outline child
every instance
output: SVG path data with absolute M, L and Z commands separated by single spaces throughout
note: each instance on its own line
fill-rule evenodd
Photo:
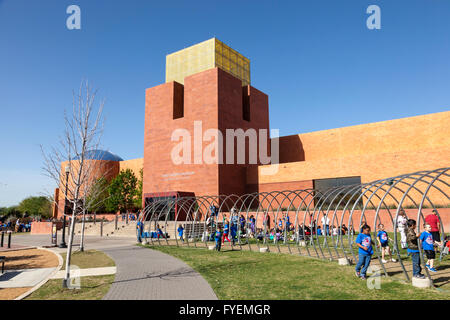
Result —
M 412 256 L 413 270 L 413 277 L 423 279 L 426 277 L 421 273 L 420 258 L 417 237 L 416 232 L 415 234 L 416 221 L 410 218 L 407 222 L 406 238 L 408 250 L 406 251 Z
M 446 236 L 444 240 L 444 248 L 442 252 L 442 255 L 448 255 L 450 251 L 450 236 Z
M 164 238 L 164 234 L 159 225 L 157 225 L 157 238 L 159 239 L 160 237 Z
M 225 220 L 224 224 L 223 234 L 222 245 L 224 242 L 226 238 L 228 242 L 231 242 L 229 238 L 229 223 L 230 222 L 226 221 Z
M 332 233 L 333 236 L 338 236 L 339 231 L 337 227 L 335 226 L 333 226 Z
M 318 226 L 317 229 L 317 235 L 320 236 L 322 235 L 322 231 L 320 226 Z
M 232 222 L 231 224 L 230 231 L 232 239 L 232 244 L 234 247 L 235 243 L 235 242 L 237 234 L 237 228 L 236 224 Z
M 355 271 L 356 276 L 361 278 L 362 280 L 366 280 L 366 273 L 371 261 L 371 257 L 373 254 L 372 242 L 370 234 L 370 226 L 364 224 L 361 229 L 362 232 L 359 234 L 355 242 L 359 249 L 358 251 L 359 255 L 359 260 L 356 266 Z
M 215 250 L 219 251 L 221 250 L 222 238 L 222 227 L 218 227 L 220 228 L 217 231 L 216 229 L 215 238 Z
M 184 243 L 183 235 L 184 229 L 181 224 L 180 224 L 177 230 L 178 231 L 178 235 L 179 235 L 181 241 Z
M 279 229 L 283 229 L 283 222 L 281 218 L 280 217 L 278 224 Z
M 396 260 L 392 258 L 392 254 L 389 245 L 389 240 L 390 240 L 387 233 L 384 229 L 384 225 L 383 224 L 379 224 L 378 228 L 379 226 L 380 231 L 378 231 L 377 235 L 377 239 L 378 243 L 381 248 L 382 258 L 382 263 L 388 263 L 385 259 L 385 253 L 389 254 L 390 260 L 390 261 L 395 262 L 396 262 Z
M 277 242 L 281 240 L 282 240 L 281 237 L 281 231 L 282 230 L 278 229 L 276 231 L 275 237 L 276 235 L 276 240 Z
M 285 226 L 287 231 L 289 231 L 291 225 L 290 220 L 290 219 L 289 215 L 286 215 L 285 220 Z
M 433 236 L 431 232 L 432 228 L 430 224 L 426 224 L 425 227 L 425 231 L 422 232 L 420 236 L 420 240 L 422 241 L 422 247 L 426 255 L 428 261 L 427 261 L 426 266 L 430 272 L 437 272 L 434 266 L 435 252 L 434 247 L 435 243 L 440 244 L 439 242 L 433 240 Z

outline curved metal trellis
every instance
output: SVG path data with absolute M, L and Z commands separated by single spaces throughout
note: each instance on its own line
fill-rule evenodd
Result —
M 378 263 L 386 276 L 400 272 L 408 281 L 411 277 L 411 262 L 404 247 L 399 246 L 399 213 L 403 209 L 409 217 L 417 221 L 417 233 L 422 232 L 425 215 L 435 210 L 440 222 L 440 241 L 444 243 L 444 222 L 448 223 L 450 196 L 450 168 L 441 168 L 436 170 L 422 171 L 374 181 L 369 183 L 339 186 L 325 190 L 305 189 L 264 192 L 242 195 L 183 197 L 175 199 L 155 201 L 145 207 L 139 219 L 143 227 L 138 232 L 138 238 L 152 245 L 201 246 L 210 247 L 214 245 L 214 235 L 217 229 L 226 225 L 235 227 L 236 233 L 224 248 L 234 250 L 258 250 L 264 248 L 281 253 L 298 254 L 329 260 L 335 260 L 344 258 L 348 261 L 357 259 L 357 248 L 354 244 L 355 238 L 363 224 L 371 226 L 372 240 L 376 239 L 379 225 L 383 224 L 391 240 L 391 247 L 398 263 L 384 263 L 381 257 L 381 249 L 375 245 L 374 263 Z M 217 215 L 210 214 L 213 206 L 217 210 Z M 420 245 L 421 262 L 425 261 Z M 432 280 L 431 274 L 424 268 L 428 278 Z M 178 231 L 182 227 L 182 236 Z

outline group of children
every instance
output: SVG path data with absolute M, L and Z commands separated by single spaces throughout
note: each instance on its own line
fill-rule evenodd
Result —
M 421 273 L 419 244 L 418 240 L 421 239 L 422 247 L 427 259 L 426 267 L 431 272 L 436 272 L 434 265 L 434 261 L 436 256 L 435 249 L 436 246 L 442 246 L 441 242 L 434 238 L 431 232 L 431 226 L 428 224 L 425 225 L 425 230 L 417 237 L 415 230 L 416 226 L 416 221 L 410 218 L 407 222 L 406 238 L 408 255 L 410 255 L 412 259 L 413 269 L 413 277 L 424 279 L 426 277 Z M 374 252 L 372 245 L 374 244 L 370 235 L 371 228 L 366 224 L 364 224 L 355 242 L 359 249 L 358 248 L 359 259 L 355 269 L 356 276 L 364 280 L 366 277 L 367 271 L 370 264 L 371 258 Z M 382 223 L 378 226 L 380 230 L 377 234 L 377 242 L 381 249 L 382 259 L 383 264 L 388 262 L 385 260 L 386 254 L 390 256 L 390 261 L 395 262 L 397 261 L 392 258 L 392 253 L 389 246 L 389 237 Z

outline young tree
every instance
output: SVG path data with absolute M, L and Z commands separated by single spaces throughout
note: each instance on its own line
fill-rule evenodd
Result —
M 117 212 L 127 212 L 133 208 L 136 195 L 136 190 L 138 181 L 136 177 L 131 169 L 127 169 L 121 171 L 118 176 L 114 178 L 108 188 L 109 196 L 106 202 L 106 207 L 108 211 Z
M 96 213 L 99 212 L 106 212 L 106 202 L 109 197 L 108 189 L 109 183 L 107 179 L 103 176 L 96 180 L 86 198 L 86 204 L 85 206 L 87 211 Z
M 71 208 L 71 222 L 70 226 L 68 247 L 66 261 L 66 272 L 62 287 L 67 287 L 70 276 L 70 264 L 74 234 L 74 230 L 75 216 L 83 212 L 83 198 L 85 193 L 95 181 L 97 170 L 94 162 L 89 160 L 89 151 L 98 149 L 103 128 L 103 120 L 102 113 L 104 102 L 101 101 L 97 109 L 94 105 L 97 92 L 92 90 L 87 81 L 82 83 L 78 92 L 73 94 L 73 101 L 72 112 L 69 116 L 65 111 L 65 128 L 63 137 L 60 140 L 58 145 L 54 147 L 47 153 L 41 145 L 44 161 L 44 171 L 49 177 L 53 178 L 58 186 L 67 186 L 67 201 L 69 201 Z M 62 163 L 67 163 L 66 170 L 60 167 Z M 66 185 L 66 171 L 69 182 Z M 62 212 L 64 208 L 59 208 Z
M 134 205 L 136 209 L 142 209 L 142 203 L 143 185 L 143 169 L 141 168 L 139 173 L 140 177 L 137 184 L 136 193 L 134 201 Z

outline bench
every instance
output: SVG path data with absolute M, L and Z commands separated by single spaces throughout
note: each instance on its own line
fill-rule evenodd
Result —
M 4 266 L 6 259 L 6 257 L 4 256 L 0 256 L 0 263 L 2 263 L 1 274 L 5 273 L 4 272 Z

